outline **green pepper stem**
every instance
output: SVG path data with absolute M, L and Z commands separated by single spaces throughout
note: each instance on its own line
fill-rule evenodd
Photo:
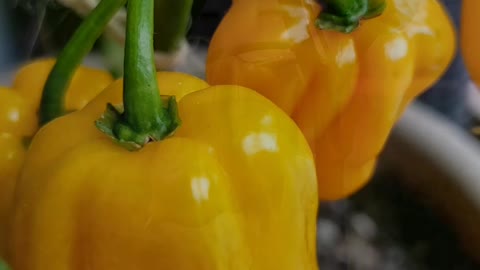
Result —
M 155 0 L 154 6 L 155 14 L 154 29 L 155 27 L 154 45 L 156 50 L 161 52 L 168 53 L 174 52 L 180 48 L 181 42 L 185 39 L 191 20 L 191 14 L 194 3 L 194 0 Z
M 64 102 L 67 89 L 76 70 L 82 62 L 84 57 L 91 51 L 96 41 L 101 35 L 110 20 L 118 10 L 126 4 L 127 0 L 102 0 L 97 6 L 85 19 L 74 34 L 60 54 L 45 84 L 40 106 L 39 119 L 41 125 L 45 124 L 65 113 Z
M 127 29 L 125 49 L 124 76 L 124 117 L 126 122 L 134 131 L 142 133 L 147 132 L 156 127 L 164 116 L 164 111 L 162 108 L 162 101 L 160 97 L 157 81 L 154 60 L 153 35 L 154 31 L 154 0 L 131 0 L 128 2 L 127 25 Z
M 100 119 L 95 122 L 98 129 L 111 137 L 117 142 L 129 150 L 135 150 L 139 149 L 151 141 L 158 141 L 170 135 L 180 124 L 175 100 L 172 96 L 164 105 L 158 88 L 154 57 L 153 37 L 154 27 L 154 0 L 129 0 L 128 4 L 124 66 L 123 113 L 121 108 L 108 104 L 106 111 Z
M 359 25 L 361 20 L 374 18 L 382 14 L 386 6 L 385 0 L 323 0 L 322 2 L 324 7 L 315 23 L 317 27 L 321 29 L 338 31 L 344 33 L 349 33 L 355 30 Z
M 337 14 L 338 15 L 348 16 L 350 18 L 356 18 L 360 16 L 361 16 L 361 14 L 365 13 L 367 9 L 368 1 L 366 0 L 325 0 L 326 6 L 327 4 L 327 9 Z

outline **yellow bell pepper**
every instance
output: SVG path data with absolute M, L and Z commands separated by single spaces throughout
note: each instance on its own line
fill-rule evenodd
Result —
M 271 100 L 292 117 L 304 133 L 313 151 L 316 160 L 319 194 L 320 198 L 331 200 L 346 197 L 365 185 L 373 172 L 377 158 L 394 124 L 409 103 L 418 95 L 430 87 L 443 73 L 451 61 L 454 53 L 454 32 L 451 23 L 442 6 L 435 0 L 385 0 L 386 6 L 382 15 L 342 28 L 346 33 L 317 28 L 323 24 L 317 19 L 322 10 L 317 1 L 301 0 L 234 0 L 232 6 L 216 31 L 210 44 L 207 61 L 207 81 L 211 84 L 238 84 L 255 90 Z M 379 0 L 369 0 L 382 7 Z
M 24 144 L 33 136 L 40 126 L 64 114 L 81 109 L 94 97 L 113 81 L 111 75 L 103 71 L 81 66 L 83 58 L 89 53 L 98 37 L 103 33 L 103 29 L 117 11 L 126 4 L 126 0 L 117 0 L 113 1 L 101 1 L 98 5 L 96 11 L 91 13 L 81 26 L 76 31 L 57 59 L 44 59 L 31 62 L 24 66 L 17 72 L 12 89 L 0 89 L 0 147 L 0 213 L 0 257 L 4 256 L 9 218 L 9 211 L 12 200 L 14 186 L 21 169 L 26 150 Z
M 106 102 L 121 103 L 122 81 L 116 82 L 84 109 L 53 121 L 38 132 L 31 145 L 18 190 L 12 236 L 15 240 L 13 246 L 12 268 L 17 270 L 124 269 L 277 269 L 316 269 L 315 234 L 317 200 L 315 170 L 312 154 L 302 134 L 288 116 L 264 98 L 250 90 L 234 86 L 222 86 L 210 87 L 203 81 L 187 75 L 172 73 L 158 73 L 158 81 L 164 95 L 177 95 L 182 125 L 171 138 L 148 144 L 138 152 L 129 152 L 111 141 L 93 125 L 105 107 Z
M 297 269 L 316 270 L 315 234 L 318 199 L 313 156 L 305 138 L 293 121 L 279 108 L 256 92 L 240 86 L 210 86 L 200 79 L 180 73 L 156 73 L 153 61 L 153 0 L 130 0 L 128 4 L 125 66 L 125 78 L 113 83 L 83 109 L 50 121 L 33 138 L 17 187 L 12 218 L 8 261 L 14 270 L 133 269 L 217 270 L 239 269 Z M 167 105 L 162 101 L 159 91 L 169 96 Z M 107 113 L 101 114 L 108 102 Z
M 36 125 L 34 111 L 28 106 L 26 101 L 17 93 L 7 88 L 0 87 L 0 258 L 4 255 L 5 251 L 7 221 L 16 179 L 20 170 L 25 153 L 25 149 L 22 141 L 22 137 L 33 133 Z
M 37 113 L 39 106 L 42 90 L 50 71 L 55 63 L 55 59 L 42 59 L 26 64 L 16 74 L 12 88 L 0 88 L 0 257 L 4 254 L 5 242 L 5 231 L 8 219 L 7 215 L 10 206 L 13 189 L 23 161 L 26 149 L 24 140 L 33 136 L 38 128 L 38 120 Z M 90 100 L 113 81 L 112 77 L 107 73 L 96 69 L 82 67 L 77 70 L 69 87 L 65 105 L 68 112 L 80 109 Z
M 461 43 L 463 58 L 472 79 L 480 88 L 480 32 L 478 29 L 478 19 L 475 17 L 479 15 L 480 7 L 480 1 L 476 0 L 463 0 L 462 5 L 461 30 Z

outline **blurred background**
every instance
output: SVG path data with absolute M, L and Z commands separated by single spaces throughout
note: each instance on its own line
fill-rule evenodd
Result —
M 472 129 L 480 123 L 480 98 L 465 69 L 461 56 L 458 55 L 442 79 L 416 102 L 406 113 L 392 133 L 372 182 L 358 193 L 346 200 L 321 203 L 318 221 L 318 257 L 322 270 L 350 269 L 380 270 L 415 269 L 450 270 L 480 269 L 480 142 L 472 133 Z M 58 53 L 81 21 L 79 13 L 53 0 L 0 0 L 0 85 L 8 85 L 17 66 L 28 60 Z M 206 0 L 203 7 L 195 11 L 188 37 L 191 49 L 188 59 L 179 69 L 202 77 L 206 48 L 216 27 L 231 4 L 229 0 Z M 103 37 L 97 44 L 93 53 L 87 60 L 87 64 L 115 69 L 119 62 L 113 51 L 122 53 L 111 37 Z M 462 0 L 442 0 L 458 28 Z

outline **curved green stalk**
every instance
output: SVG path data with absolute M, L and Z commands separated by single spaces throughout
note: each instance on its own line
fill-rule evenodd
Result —
M 39 115 L 40 125 L 45 124 L 59 116 L 65 113 L 64 103 L 66 91 L 75 72 L 78 67 L 82 62 L 83 58 L 90 52 L 94 45 L 96 40 L 100 37 L 109 21 L 120 8 L 124 6 L 127 0 L 102 0 L 92 12 L 85 19 L 76 31 L 66 46 L 60 54 L 46 82 L 42 96 Z

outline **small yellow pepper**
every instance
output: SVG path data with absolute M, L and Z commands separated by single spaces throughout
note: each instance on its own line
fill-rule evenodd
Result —
M 238 84 L 255 90 L 271 100 L 292 117 L 302 130 L 314 152 L 317 170 L 319 194 L 321 199 L 338 199 L 348 196 L 362 187 L 367 183 L 375 167 L 377 158 L 394 124 L 406 107 L 415 97 L 429 88 L 445 71 L 452 59 L 454 51 L 454 32 L 451 23 L 442 6 L 435 0 L 385 0 L 386 7 L 382 15 L 361 22 L 357 29 L 348 34 L 329 30 L 321 30 L 316 26 L 317 18 L 322 11 L 317 1 L 303 0 L 234 0 L 232 6 L 216 31 L 210 44 L 207 62 L 207 81 L 212 84 Z M 377 7 L 383 7 L 380 0 L 369 0 Z M 345 31 L 350 31 L 358 25 L 354 24 L 346 26 Z M 367 1 L 345 1 L 341 3 Z
M 25 142 L 34 135 L 38 128 L 38 119 L 37 115 L 41 94 L 49 73 L 55 63 L 55 59 L 41 59 L 29 63 L 22 67 L 16 74 L 12 88 L 0 88 L 0 257 L 4 254 L 5 242 L 5 234 L 8 218 L 8 212 L 15 182 L 20 171 L 26 150 Z M 112 82 L 112 78 L 108 73 L 95 69 L 82 67 L 77 70 L 69 87 L 65 105 L 68 112 L 80 109 L 101 91 Z
M 461 30 L 461 43 L 463 58 L 472 79 L 480 88 L 480 31 L 478 28 L 478 18 L 476 18 L 480 11 L 480 1 L 476 0 L 463 0 L 462 5 Z
M 74 34 L 57 59 L 45 59 L 32 62 L 23 67 L 17 72 L 12 89 L 0 89 L 0 146 L 6 146 L 0 149 L 0 191 L 1 198 L 0 203 L 0 258 L 4 255 L 10 220 L 9 221 L 12 198 L 12 193 L 22 166 L 26 150 L 22 144 L 26 144 L 41 126 L 56 118 L 73 111 L 80 109 L 113 81 L 112 77 L 106 72 L 81 66 L 83 59 L 91 50 L 112 17 L 119 9 L 125 5 L 126 0 L 115 0 L 113 1 L 102 1 L 97 5 L 97 9 L 88 16 Z M 59 138 L 66 135 L 65 134 L 59 134 Z

